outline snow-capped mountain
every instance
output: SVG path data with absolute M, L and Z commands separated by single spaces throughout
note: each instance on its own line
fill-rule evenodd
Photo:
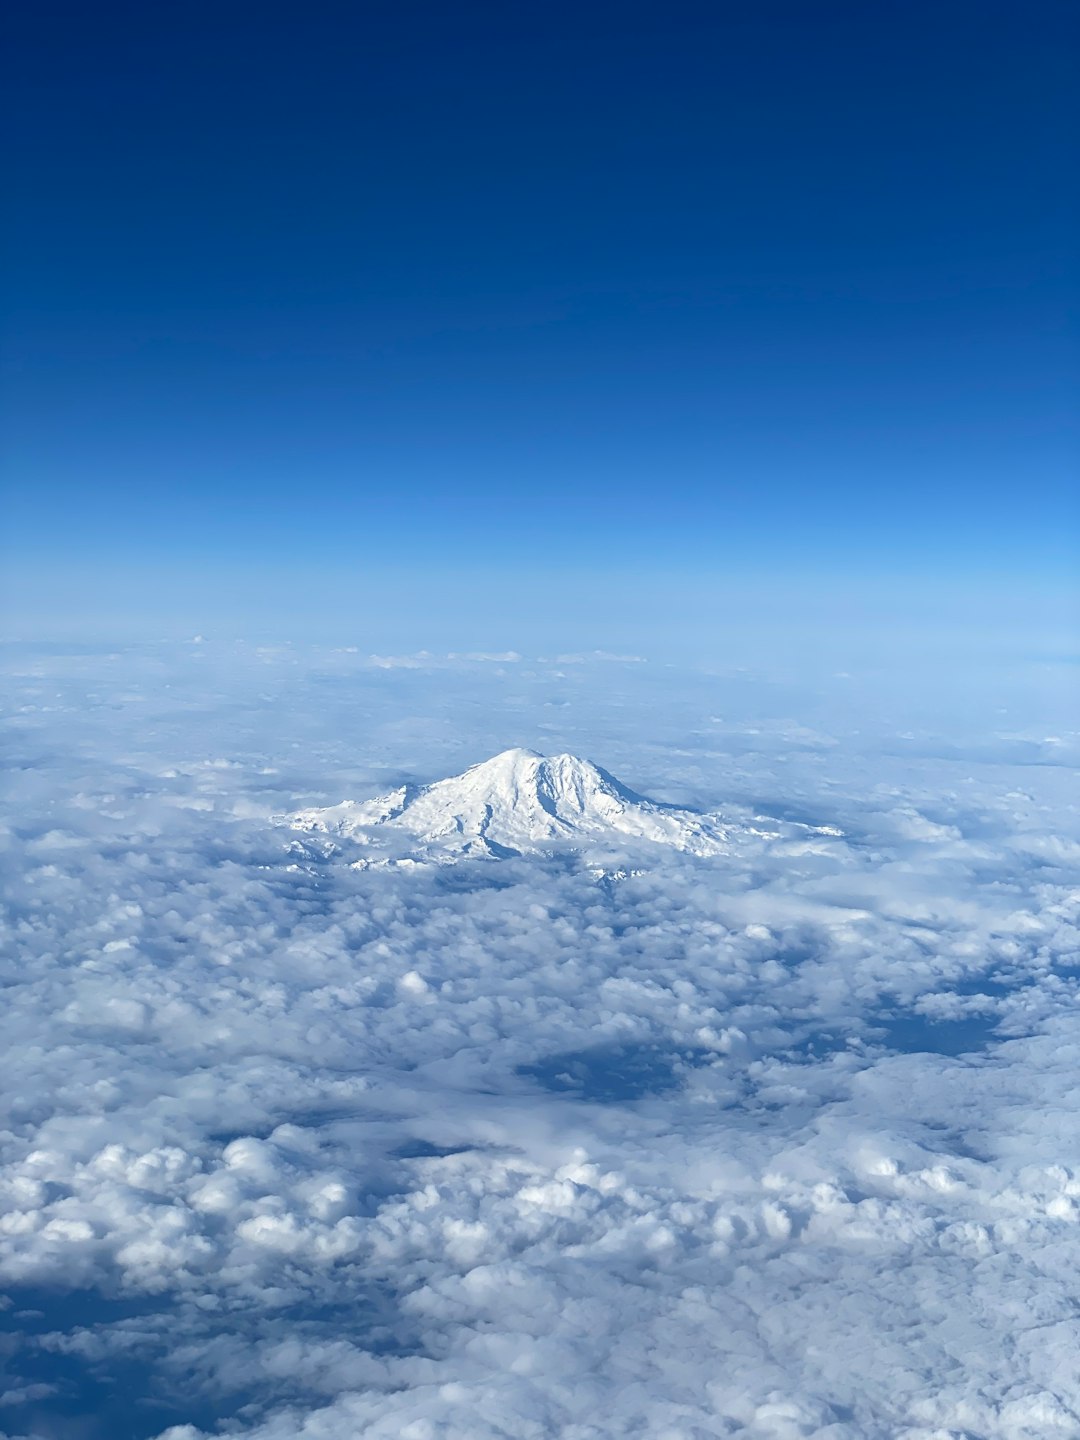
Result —
M 383 854 L 384 858 L 452 859 L 473 856 L 506 858 L 559 845 L 577 849 L 590 842 L 624 838 L 661 844 L 699 855 L 715 855 L 727 849 L 725 828 L 713 817 L 658 804 L 632 792 L 600 767 L 570 754 L 543 756 L 527 749 L 510 749 L 457 775 L 422 787 L 406 786 L 369 801 L 349 801 L 327 808 L 302 810 L 281 820 L 292 828 L 356 842 Z

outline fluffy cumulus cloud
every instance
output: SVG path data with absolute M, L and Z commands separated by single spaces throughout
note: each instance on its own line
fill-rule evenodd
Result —
M 627 657 L 462 656 L 384 664 L 356 652 L 244 647 L 210 639 L 195 646 L 119 652 L 10 648 L 5 655 L 9 803 L 3 839 L 7 900 L 0 1052 L 7 1108 L 0 1139 L 0 1436 L 481 1440 L 694 1440 L 723 1435 L 765 1440 L 1038 1440 L 1080 1436 L 1080 1125 L 1078 736 L 1068 728 L 1068 678 L 1051 666 L 907 691 L 894 676 L 686 673 Z M 273 816 L 441 777 L 513 744 L 586 755 L 659 802 L 724 813 L 739 838 L 726 853 L 699 857 L 618 834 L 580 851 L 380 869 L 354 868 L 344 846 L 302 846 Z

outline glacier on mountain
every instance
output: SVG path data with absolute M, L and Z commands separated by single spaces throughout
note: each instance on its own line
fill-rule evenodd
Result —
M 471 857 L 509 858 L 553 848 L 581 849 L 589 843 L 620 838 L 663 845 L 703 857 L 727 852 L 730 828 L 716 816 L 656 803 L 632 791 L 599 766 L 568 753 L 545 756 L 529 749 L 511 748 L 459 774 L 424 786 L 406 785 L 374 799 L 301 810 L 278 821 L 296 830 L 354 842 L 376 850 L 390 851 L 385 860 L 413 858 L 444 861 Z

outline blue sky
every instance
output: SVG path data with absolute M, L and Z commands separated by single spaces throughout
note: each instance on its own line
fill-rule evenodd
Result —
M 290 7 L 33 7 L 14 17 L 17 70 L 7 85 L 14 129 L 4 335 L 8 634 L 139 628 L 350 629 L 486 643 L 536 621 L 538 591 L 548 596 L 553 641 L 614 595 L 685 629 L 701 592 L 847 596 L 885 587 L 896 610 L 914 593 L 1013 594 L 1035 616 L 1065 587 L 1075 551 L 1075 119 L 1065 64 L 1076 16 L 1066 4 L 829 5 L 675 6 L 317 5 L 301 15 Z

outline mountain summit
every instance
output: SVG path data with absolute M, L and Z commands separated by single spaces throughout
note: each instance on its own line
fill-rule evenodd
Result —
M 515 747 L 455 775 L 422 787 L 405 786 L 377 799 L 301 811 L 284 819 L 291 828 L 355 841 L 383 851 L 407 851 L 414 859 L 449 859 L 473 856 L 506 858 L 559 845 L 578 849 L 586 842 L 622 837 L 662 844 L 702 856 L 726 850 L 724 829 L 710 817 L 653 802 L 633 792 L 597 765 L 570 754 L 547 756 Z

